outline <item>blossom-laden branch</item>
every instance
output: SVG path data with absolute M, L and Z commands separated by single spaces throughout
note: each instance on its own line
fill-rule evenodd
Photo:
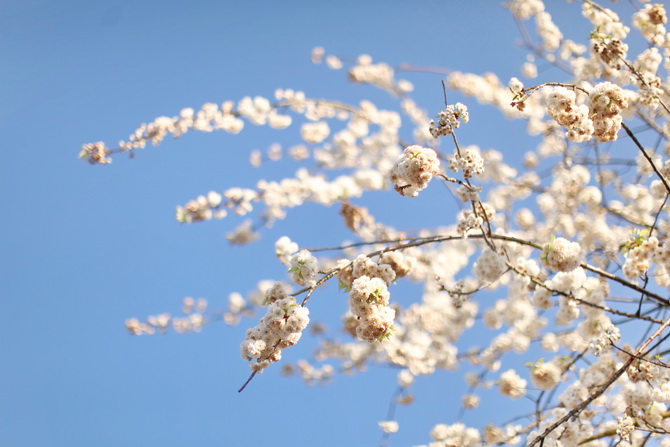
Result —
M 503 83 L 494 73 L 474 74 L 436 67 L 401 64 L 396 68 L 364 54 L 349 64 L 317 47 L 311 59 L 334 70 L 347 69 L 347 78 L 355 84 L 372 86 L 390 94 L 398 109 L 381 109 L 366 100 L 355 106 L 332 100 L 309 99 L 300 91 L 278 90 L 274 100 L 258 97 L 182 110 L 177 117 L 159 117 L 113 149 L 101 142 L 85 145 L 80 156 L 94 164 L 108 164 L 114 156 L 193 131 L 238 133 L 248 123 L 283 129 L 300 120 L 300 143 L 287 149 L 273 143 L 265 155 L 255 150 L 249 155 L 252 167 L 288 154 L 299 167 L 293 176 L 277 181 L 259 180 L 254 187 L 207 192 L 177 208 L 177 219 L 184 224 L 231 216 L 252 217 L 227 236 L 232 244 L 252 243 L 272 223 L 287 216 L 287 210 L 309 203 L 339 205 L 344 224 L 357 238 L 357 242 L 303 250 L 286 235 L 276 242 L 274 253 L 285 267 L 287 282 L 262 282 L 249 295 L 230 294 L 226 312 L 208 312 L 201 301 L 185 300 L 184 316 L 156 315 L 143 321 L 128 319 L 127 327 L 132 334 L 200 331 L 204 325 L 221 320 L 232 326 L 260 311 L 260 321 L 247 332 L 239 350 L 252 371 L 241 390 L 308 332 L 321 338 L 313 363 L 301 359 L 296 369 L 284 362 L 285 369 L 299 373 L 308 384 L 328 382 L 335 374 L 359 371 L 374 363 L 398 369 L 398 385 L 385 420 L 380 422 L 383 446 L 400 427 L 395 404 L 412 402 L 411 386 L 418 378 L 468 363 L 473 371 L 464 375 L 467 388 L 458 415 L 477 408 L 483 391 L 493 388 L 505 399 L 527 398 L 533 407 L 506 422 L 473 428 L 456 421 L 436 424 L 430 433 L 431 446 L 473 447 L 484 444 L 599 445 L 619 438 L 636 446 L 669 432 L 670 376 L 666 356 L 670 277 L 668 117 L 670 55 L 664 5 L 648 3 L 632 14 L 630 27 L 612 10 L 590 0 L 581 2 L 582 15 L 593 27 L 587 42 L 578 43 L 563 34 L 541 0 L 509 0 L 505 5 L 515 19 L 530 57 L 522 64 L 519 76 Z M 378 195 L 390 190 L 394 200 L 414 200 L 412 205 L 440 213 L 453 198 L 459 209 L 440 229 L 401 230 L 378 220 L 362 204 L 373 190 Z M 531 142 L 500 139 L 500 149 L 484 149 L 469 143 L 471 133 L 488 130 L 473 100 L 497 109 L 507 118 L 524 121 Z M 335 278 L 346 295 L 347 311 L 342 317 L 344 340 L 310 321 L 310 304 L 328 291 L 321 288 Z M 443 74 L 444 107 L 431 116 L 412 100 L 413 83 L 396 77 L 398 71 Z M 415 300 L 402 309 L 395 295 L 395 284 L 405 278 L 419 284 Z M 536 356 L 531 344 L 550 358 L 528 358 L 527 371 L 508 367 L 511 353 Z M 440 182 L 451 195 L 445 203 L 433 201 L 426 192 Z M 648 44 L 636 57 L 629 36 L 632 26 Z M 524 149 L 522 168 L 506 164 L 504 154 Z M 464 346 L 464 333 L 478 331 L 482 346 Z M 460 102 L 448 103 L 447 88 L 457 96 Z M 554 77 L 550 82 L 532 81 L 541 76 Z

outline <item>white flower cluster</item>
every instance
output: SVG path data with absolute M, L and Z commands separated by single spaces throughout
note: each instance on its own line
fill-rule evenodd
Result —
M 395 317 L 395 310 L 388 307 L 390 295 L 388 291 L 386 282 L 380 278 L 371 278 L 367 276 L 361 276 L 353 281 L 351 288 L 349 303 L 351 311 L 357 320 L 356 333 L 358 338 L 370 342 L 380 341 L 390 336 L 393 326 L 393 321 Z
M 464 184 L 457 189 L 456 193 L 460 199 L 464 202 L 479 201 L 479 194 L 482 190 L 482 185 L 475 185 L 477 186 Z
M 601 142 L 613 141 L 617 139 L 617 134 L 621 127 L 622 121 L 621 112 L 628 107 L 628 100 L 622 88 L 610 82 L 603 82 L 595 86 L 589 95 L 588 104 L 576 105 L 574 92 L 563 87 L 559 87 L 552 89 L 546 98 L 547 104 L 547 113 L 561 125 L 568 129 L 567 137 L 576 142 L 582 142 L 593 138 Z
M 552 389 L 561 381 L 562 371 L 554 362 L 543 362 L 541 361 L 532 366 L 530 370 L 531 374 L 531 380 L 534 386 L 539 389 L 547 391 Z
M 622 40 L 627 37 L 630 30 L 623 22 L 615 12 L 610 9 L 599 6 L 595 6 L 585 2 L 582 6 L 582 15 L 591 22 L 599 34 L 605 35 Z
M 504 273 L 507 268 L 504 257 L 487 247 L 481 254 L 474 265 L 474 270 L 475 274 L 481 281 L 494 282 Z
M 400 266 L 405 264 L 405 260 L 401 253 L 397 253 L 397 257 L 393 260 L 387 257 L 377 263 L 365 255 L 359 255 L 349 266 L 342 268 L 338 274 L 338 278 L 342 286 L 349 288 L 352 286 L 354 280 L 362 276 L 366 276 L 372 278 L 376 277 L 381 279 L 389 286 L 397 277 L 394 267 Z M 340 261 L 341 265 L 350 264 L 347 260 Z
M 545 50 L 551 52 L 555 51 L 560 46 L 563 36 L 558 27 L 554 23 L 549 13 L 543 11 L 538 13 L 535 17 L 537 30 L 538 35 L 542 38 L 542 45 Z
M 589 95 L 589 102 L 590 118 L 593 122 L 594 132 L 593 137 L 600 142 L 615 141 L 622 122 L 621 112 L 628 107 L 628 101 L 622 88 L 610 82 L 605 82 L 596 85 Z
M 87 161 L 92 164 L 107 164 L 111 163 L 112 159 L 108 157 L 110 149 L 106 147 L 104 142 L 100 141 L 95 143 L 84 144 L 80 153 L 79 154 L 79 158 Z
M 454 172 L 462 170 L 464 178 L 470 178 L 475 175 L 482 174 L 485 172 L 484 160 L 477 149 L 474 147 L 468 147 L 455 151 L 454 156 L 449 159 L 449 168 Z
M 626 256 L 626 260 L 622 268 L 624 274 L 628 279 L 632 280 L 646 273 L 650 266 L 650 261 L 659 245 L 659 240 L 655 237 L 645 238 L 640 236 L 628 241 L 634 245 L 628 249 Z
M 582 104 L 578 107 L 575 103 L 575 92 L 563 87 L 555 87 L 547 96 L 547 113 L 561 125 L 569 129 L 567 135 L 570 140 L 577 142 L 587 141 L 591 138 L 595 130 L 592 122 L 589 116 L 589 110 L 587 106 Z
M 389 297 L 388 287 L 396 278 L 407 275 L 413 266 L 414 260 L 397 252 L 390 252 L 382 255 L 378 264 L 373 261 L 365 255 L 359 255 L 351 264 L 340 270 L 338 276 L 341 286 L 350 289 L 350 304 L 351 318 L 347 318 L 347 328 L 350 333 L 354 334 L 360 339 L 370 342 L 379 341 L 390 336 L 396 311 L 388 307 Z M 348 263 L 347 261 L 341 261 L 341 264 Z
M 438 424 L 434 426 L 430 433 L 430 437 L 436 442 L 429 443 L 429 447 L 446 447 L 450 446 L 469 447 L 475 447 L 481 445 L 481 433 L 475 428 L 467 427 L 461 423 L 457 423 L 450 425 L 442 424 Z
M 301 286 L 312 287 L 316 285 L 319 270 L 318 261 L 308 250 L 303 249 L 291 257 L 289 272 L 294 283 L 295 283 Z
M 597 357 L 601 356 L 604 351 L 609 349 L 613 344 L 619 341 L 621 337 L 619 328 L 610 323 L 603 328 L 601 332 L 601 336 L 595 339 L 591 342 L 589 346 L 593 354 Z
M 475 206 L 477 211 L 476 213 L 472 210 L 464 210 L 457 215 L 457 232 L 460 234 L 466 234 L 468 230 L 480 227 L 486 221 L 491 221 L 495 213 L 494 207 L 489 203 L 477 202 Z
M 518 78 L 514 77 L 512 77 L 509 82 L 508 86 L 511 92 L 516 95 L 522 93 L 524 89 L 524 85 Z
M 326 364 L 317 368 L 310 364 L 304 360 L 299 360 L 297 363 L 297 369 L 305 383 L 310 386 L 316 384 L 325 384 L 334 376 L 336 372 L 332 365 Z M 283 368 L 282 373 L 285 375 L 292 375 L 295 371 L 294 365 L 286 364 Z
M 311 123 L 306 123 L 302 125 L 300 130 L 301 136 L 305 142 L 312 144 L 317 144 L 322 142 L 328 137 L 330 133 L 330 129 L 326 121 L 321 121 L 317 122 Z
M 372 64 L 372 58 L 368 55 L 360 55 L 357 60 L 357 64 L 348 71 L 349 77 L 352 82 L 371 84 L 397 95 L 400 95 L 411 92 L 414 88 L 411 82 L 404 80 L 400 80 L 396 81 L 394 77 L 394 71 L 392 67 L 385 63 L 380 63 Z
M 568 272 L 578 268 L 582 261 L 582 250 L 580 244 L 576 242 L 571 242 L 566 239 L 559 237 L 544 245 L 541 257 L 543 264 L 554 271 L 561 272 Z
M 525 395 L 527 382 L 524 378 L 523 380 L 512 368 L 501 375 L 498 381 L 498 387 L 499 391 L 502 395 L 510 397 L 513 399 L 517 399 Z
M 647 4 L 643 8 L 633 15 L 633 25 L 640 30 L 645 38 L 654 45 L 664 45 L 667 38 L 666 33 L 665 23 L 667 23 L 667 17 L 663 4 Z
M 277 240 L 275 244 L 275 253 L 276 255 L 284 265 L 289 265 L 293 254 L 298 252 L 299 248 L 298 244 L 294 242 L 287 236 L 283 236 Z
M 604 63 L 618 70 L 622 67 L 622 62 L 627 58 L 628 45 L 618 39 L 614 39 L 607 37 L 603 37 L 595 42 L 593 45 L 593 49 Z
M 446 110 L 441 110 L 436 118 L 437 122 L 435 120 L 431 120 L 429 130 L 433 138 L 450 135 L 455 129 L 459 128 L 461 123 L 466 124 L 469 120 L 468 107 L 461 103 L 457 103 L 454 105 L 447 105 Z
M 125 323 L 126 329 L 133 335 L 153 334 L 157 332 L 163 334 L 167 332 L 170 327 L 178 333 L 199 332 L 207 321 L 203 314 L 207 308 L 207 300 L 200 298 L 197 301 L 190 297 L 184 299 L 184 305 L 182 311 L 185 317 L 172 316 L 168 313 L 147 316 L 147 322 L 142 322 L 136 318 L 127 319 Z
M 378 423 L 378 424 L 384 433 L 389 434 L 395 433 L 399 430 L 399 425 L 397 421 L 382 421 Z
M 121 152 L 145 147 L 148 140 L 155 146 L 159 145 L 164 139 L 169 134 L 176 138 L 180 137 L 189 130 L 195 130 L 205 132 L 210 132 L 214 130 L 224 130 L 233 134 L 239 133 L 244 126 L 244 122 L 238 116 L 244 116 L 257 124 L 265 124 L 271 108 L 268 100 L 261 97 L 252 98 L 246 97 L 239 102 L 237 111 L 234 110 L 235 102 L 227 101 L 219 105 L 212 103 L 206 103 L 197 112 L 192 108 L 181 109 L 179 116 L 173 117 L 162 116 L 157 118 L 149 124 L 142 124 L 129 138 L 128 142 L 120 141 L 119 146 Z
M 533 16 L 534 16 L 546 9 L 542 0 L 511 0 L 504 5 L 504 6 L 509 9 L 516 18 L 520 20 L 526 20 Z
M 390 179 L 395 185 L 395 190 L 404 196 L 412 197 L 416 197 L 420 191 L 426 188 L 433 176 L 439 173 L 440 163 L 436 153 L 433 149 L 427 148 L 417 145 L 407 146 L 402 155 L 399 156 L 390 172 Z
M 268 304 L 266 313 L 256 327 L 247 330 L 246 338 L 242 343 L 240 348 L 242 358 L 249 361 L 257 360 L 249 365 L 254 372 L 261 372 L 272 363 L 281 360 L 281 350 L 297 343 L 309 322 L 309 310 L 297 304 L 295 298 L 287 295 L 281 283 L 277 283 L 266 291 L 266 300 Z
M 616 434 L 624 441 L 629 441 L 631 433 L 635 430 L 635 422 L 633 418 L 626 414 L 618 417 L 617 422 Z
M 241 216 L 246 214 L 254 209 L 251 203 L 258 200 L 258 193 L 253 190 L 234 187 L 224 191 L 223 195 L 211 190 L 206 196 L 199 196 L 194 200 L 189 201 L 185 206 L 178 206 L 176 209 L 176 218 L 179 223 L 188 223 L 207 220 L 214 218 L 221 219 L 227 216 L 229 210 L 235 214 Z

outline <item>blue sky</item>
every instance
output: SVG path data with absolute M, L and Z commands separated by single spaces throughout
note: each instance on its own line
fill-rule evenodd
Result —
M 344 232 L 335 208 L 310 207 L 292 212 L 251 247 L 230 247 L 223 236 L 240 222 L 228 220 L 183 226 L 174 221 L 175 206 L 206 192 L 236 186 L 252 187 L 260 177 L 278 179 L 295 167 L 286 161 L 259 171 L 248 167 L 249 152 L 277 141 L 287 145 L 297 141 L 297 129 L 278 131 L 248 125 L 240 135 L 192 133 L 139 153 L 133 161 L 119 156 L 111 166 L 90 166 L 76 159 L 81 144 L 101 140 L 112 144 L 159 115 L 175 115 L 181 108 L 253 95 L 271 96 L 276 88 L 302 89 L 308 96 L 356 102 L 367 98 L 393 107 L 393 101 L 372 88 L 346 84 L 346 74 L 310 64 L 309 53 L 317 44 L 349 61 L 364 52 L 391 64 L 433 65 L 477 73 L 493 71 L 505 80 L 518 74 L 526 52 L 514 43 L 520 37 L 510 15 L 494 1 L 445 2 L 376 0 L 328 2 L 210 1 L 45 1 L 3 2 L 0 15 L 0 119 L 4 123 L 0 138 L 0 192 L 2 196 L 0 294 L 0 446 L 170 446 L 323 445 L 377 445 L 381 434 L 375 423 L 386 418 L 386 408 L 395 388 L 395 372 L 378 368 L 354 377 L 337 377 L 329 387 L 306 387 L 300 380 L 281 378 L 276 365 L 255 380 L 242 395 L 236 392 L 250 371 L 238 354 L 244 328 L 257 324 L 251 319 L 234 328 L 212 323 L 201 334 L 130 337 L 122 324 L 126 318 L 179 310 L 183 296 L 206 297 L 213 308 L 222 308 L 230 291 L 249 292 L 259 279 L 285 279 L 285 268 L 271 256 L 276 238 L 288 233 L 303 246 L 334 245 L 351 236 Z M 455 374 L 443 372 L 416 384 L 417 405 L 399 410 L 400 433 L 391 438 L 391 446 L 425 442 L 434 423 L 454 421 L 463 384 Z M 423 202 L 378 195 L 363 204 L 398 228 L 409 229 L 452 223 L 457 208 L 443 189 L 436 185 Z M 480 111 L 470 99 L 471 121 L 458 136 L 462 143 L 496 148 L 515 160 L 525 151 L 522 124 L 506 122 L 498 112 Z M 407 74 L 416 86 L 416 101 L 433 115 L 443 105 L 439 75 Z M 336 322 L 343 298 L 332 287 L 311 298 L 313 321 Z M 589 34 L 575 6 L 551 3 L 557 24 L 572 28 L 575 39 Z M 307 342 L 284 353 L 289 362 L 308 355 L 314 343 Z M 483 419 L 467 415 L 464 422 L 479 425 Z M 482 411 L 495 418 L 495 404 Z

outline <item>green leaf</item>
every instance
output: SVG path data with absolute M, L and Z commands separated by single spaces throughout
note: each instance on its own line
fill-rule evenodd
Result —
M 346 283 L 342 281 L 340 281 L 338 286 L 338 290 L 343 290 L 347 293 L 351 291 L 351 286 Z

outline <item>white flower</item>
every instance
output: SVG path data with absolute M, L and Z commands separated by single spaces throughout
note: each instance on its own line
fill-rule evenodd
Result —
M 581 246 L 576 242 L 572 242 L 560 237 L 544 245 L 541 258 L 542 262 L 548 267 L 559 272 L 567 272 L 576 269 L 581 264 L 582 258 L 582 253 Z
M 378 423 L 378 424 L 383 431 L 388 434 L 396 433 L 399 429 L 399 425 L 397 421 L 382 421 Z
M 320 121 L 313 123 L 306 123 L 302 125 L 300 130 L 301 136 L 305 142 L 313 144 L 317 144 L 323 142 L 327 138 L 330 133 L 330 129 L 326 121 Z
M 290 260 L 290 267 L 289 272 L 293 281 L 297 284 L 303 286 L 312 287 L 316 284 L 316 280 L 318 275 L 318 261 L 308 250 L 300 250 L 297 254 L 293 255 Z
M 512 398 L 513 399 L 517 399 L 523 396 L 526 391 L 526 380 L 525 380 L 518 376 L 514 370 L 510 369 L 502 374 L 498 382 L 499 391 L 504 395 Z
M 556 386 L 560 381 L 562 375 L 560 368 L 551 362 L 540 362 L 531 367 L 531 381 L 533 382 L 534 386 L 542 390 L 550 390 Z
M 440 163 L 434 150 L 417 145 L 413 145 L 406 148 L 403 153 L 398 158 L 391 171 L 391 180 L 395 185 L 395 190 L 405 196 L 412 197 L 416 197 L 419 191 L 425 189 L 433 176 L 439 173 L 439 169 Z

